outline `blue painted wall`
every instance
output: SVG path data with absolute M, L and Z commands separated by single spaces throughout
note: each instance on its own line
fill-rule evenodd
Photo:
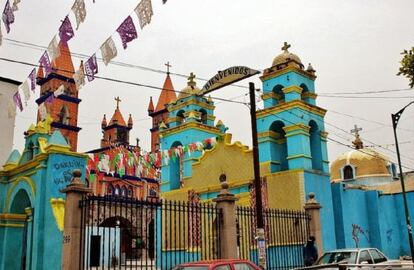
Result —
M 382 251 L 389 257 L 395 259 L 401 256 L 410 254 L 405 218 L 402 195 L 400 194 L 383 194 L 378 191 L 368 191 L 357 189 L 347 189 L 344 183 L 332 184 L 332 192 L 335 215 L 336 230 L 335 231 L 337 244 L 338 248 L 350 248 L 356 246 L 356 238 L 360 247 L 376 247 Z M 414 192 L 407 192 L 407 198 L 409 207 L 410 215 L 414 215 Z

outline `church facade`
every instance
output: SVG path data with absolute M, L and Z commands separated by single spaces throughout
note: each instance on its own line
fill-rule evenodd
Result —
M 333 211 L 326 143 L 327 134 L 324 129 L 324 116 L 327 111 L 315 105 L 316 96 L 314 82 L 316 78 L 312 65 L 305 69 L 299 57 L 288 51 L 289 46 L 285 44 L 282 53 L 275 58 L 270 68 L 266 69 L 262 77 L 264 109 L 257 111 L 257 119 L 261 176 L 265 178 L 263 186 L 266 207 L 275 208 L 303 209 L 307 193 L 314 192 L 318 201 L 323 205 L 321 213 L 323 228 L 323 241 L 325 249 L 332 249 L 336 247 L 334 227 Z M 160 125 L 160 142 L 162 151 L 178 152 L 177 158 L 163 161 L 161 177 L 161 191 L 165 198 L 187 200 L 190 194 L 197 193 L 202 200 L 209 200 L 217 196 L 220 189 L 219 175 L 225 174 L 230 186 L 230 191 L 239 196 L 239 205 L 254 205 L 254 195 L 251 187 L 253 176 L 252 151 L 239 142 L 231 143 L 231 134 L 226 133 L 227 127 L 219 120 L 215 125 L 214 103 L 210 98 L 200 95 L 200 90 L 194 81 L 194 75 L 190 74 L 187 85 L 179 94 L 176 100 L 167 105 L 169 115 L 168 122 Z M 185 151 L 191 143 L 204 141 L 212 138 L 217 141 L 216 146 L 202 151 Z

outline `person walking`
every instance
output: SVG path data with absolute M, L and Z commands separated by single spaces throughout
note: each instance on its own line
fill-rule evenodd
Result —
M 306 244 L 303 249 L 303 253 L 305 266 L 310 266 L 314 264 L 318 258 L 318 253 L 317 249 L 315 245 L 315 237 L 310 235 Z

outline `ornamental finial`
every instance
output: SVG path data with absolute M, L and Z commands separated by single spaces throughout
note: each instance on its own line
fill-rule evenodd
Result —
M 288 49 L 292 46 L 286 42 L 284 42 L 284 45 L 281 49 L 285 51 L 286 52 L 288 52 Z
M 196 84 L 196 82 L 194 80 L 196 76 L 195 75 L 193 72 L 191 72 L 189 77 L 188 78 L 188 86 L 194 87 Z

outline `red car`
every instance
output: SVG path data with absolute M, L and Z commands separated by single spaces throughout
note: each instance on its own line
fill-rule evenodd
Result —
M 219 260 L 203 261 L 195 262 L 191 262 L 178 265 L 173 268 L 173 270 L 262 270 L 253 263 L 247 260 L 239 259 L 221 259 Z

